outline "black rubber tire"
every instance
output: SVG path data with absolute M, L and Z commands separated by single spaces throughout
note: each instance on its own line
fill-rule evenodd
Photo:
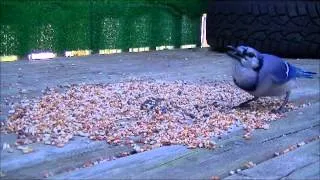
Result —
M 207 41 L 213 50 L 224 51 L 227 45 L 246 45 L 251 46 L 262 52 L 269 53 L 284 57 L 297 58 L 320 58 L 320 1 L 302 0 L 298 1 L 270 0 L 210 0 L 208 5 L 207 24 Z

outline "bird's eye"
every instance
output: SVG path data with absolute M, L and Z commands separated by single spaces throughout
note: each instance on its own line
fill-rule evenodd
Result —
M 255 54 L 250 52 L 246 54 L 248 55 L 247 56 L 251 58 L 256 56 L 255 55 Z

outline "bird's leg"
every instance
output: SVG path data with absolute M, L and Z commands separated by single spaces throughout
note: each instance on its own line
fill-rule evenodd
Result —
M 259 98 L 258 97 L 254 97 L 254 98 L 248 100 L 242 103 L 237 106 L 235 106 L 235 108 L 239 108 L 246 107 L 249 105 L 247 104 L 253 101 L 255 101 Z
M 286 91 L 286 95 L 285 98 L 283 102 L 279 108 L 275 110 L 272 110 L 272 113 L 281 113 L 287 111 L 285 109 L 285 105 L 288 103 L 289 97 L 291 93 L 289 90 L 287 93 Z

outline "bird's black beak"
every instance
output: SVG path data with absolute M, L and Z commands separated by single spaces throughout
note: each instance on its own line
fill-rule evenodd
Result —
M 227 52 L 228 55 L 233 58 L 239 61 L 243 58 L 242 53 L 241 55 L 241 51 L 240 53 L 235 47 L 228 45 L 230 46 L 227 46 L 228 51 Z

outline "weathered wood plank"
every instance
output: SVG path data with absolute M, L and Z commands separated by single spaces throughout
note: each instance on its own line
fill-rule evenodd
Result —
M 161 147 L 152 151 L 137 154 L 122 158 L 112 161 L 99 164 L 93 167 L 82 169 L 69 173 L 64 174 L 57 176 L 51 178 L 54 179 L 88 179 L 88 178 L 92 179 L 101 178 L 103 179 L 111 177 L 109 173 L 118 174 L 122 174 L 123 177 L 115 179 L 126 179 L 130 177 L 125 175 L 133 173 L 137 173 L 140 171 L 149 170 L 147 169 L 158 165 L 158 163 L 171 161 L 177 158 L 181 158 L 187 155 L 193 151 L 183 146 L 173 145 L 175 146 L 169 146 Z M 136 166 L 139 165 L 139 168 Z
M 273 157 L 274 152 L 281 150 L 289 146 L 319 134 L 319 122 L 317 117 L 319 113 L 318 103 L 304 109 L 304 115 L 299 117 L 297 112 L 290 112 L 287 118 L 274 122 L 269 130 L 257 130 L 254 134 L 252 139 L 248 141 L 239 136 L 230 136 L 232 137 L 218 143 L 224 146 L 215 150 L 207 150 L 197 149 L 192 151 L 179 147 L 173 150 L 168 147 L 161 150 L 158 149 L 117 160 L 110 162 L 103 163 L 89 169 L 80 170 L 60 175 L 59 178 L 78 178 L 83 179 L 87 178 L 98 179 L 103 179 L 107 178 L 114 179 L 163 179 L 208 178 L 215 175 L 226 177 L 229 171 L 237 168 L 247 161 L 251 161 L 259 163 Z
M 293 171 L 290 175 L 282 179 L 290 180 L 288 179 L 309 179 L 311 180 L 316 179 L 320 179 L 320 171 L 319 169 L 320 165 L 320 161 L 316 161 L 318 162 L 313 163 L 302 168 L 298 170 Z
M 315 128 L 302 131 L 302 132 L 289 135 L 284 138 L 280 138 L 272 142 L 261 144 L 243 144 L 239 146 L 235 145 L 224 151 L 220 151 L 208 153 L 197 153 L 176 161 L 165 164 L 162 164 L 155 168 L 149 171 L 137 175 L 133 175 L 133 179 L 139 179 L 143 177 L 150 179 L 163 179 L 165 178 L 184 179 L 187 177 L 193 179 L 204 178 L 208 178 L 215 175 L 222 177 L 227 176 L 230 170 L 234 170 L 241 167 L 244 163 L 248 161 L 252 161 L 256 163 L 262 162 L 268 159 L 273 157 L 274 152 L 281 150 L 295 143 L 297 143 L 305 139 L 306 137 L 315 136 L 318 134 L 318 127 Z M 117 176 L 112 177 L 117 179 Z M 121 177 L 120 173 L 117 175 Z
M 97 160 L 97 158 L 113 156 L 122 151 L 128 151 L 129 148 L 124 146 L 114 146 L 110 145 L 103 141 L 91 141 L 86 138 L 81 138 L 79 137 L 72 141 L 63 148 L 54 147 L 41 144 L 36 144 L 30 145 L 35 151 L 29 154 L 23 154 L 16 149 L 14 153 L 2 152 L 1 155 L 1 171 L 5 173 L 7 178 L 14 179 L 27 177 L 32 178 L 42 178 L 45 172 L 49 172 L 54 174 L 63 172 L 67 169 L 76 168 L 83 165 L 87 161 Z
M 239 177 L 249 177 L 259 179 L 275 179 L 286 178 L 293 179 L 299 175 L 304 174 L 305 177 L 299 177 L 304 180 L 308 174 L 312 177 L 318 176 L 319 179 L 320 172 L 319 165 L 316 169 L 311 168 L 320 163 L 319 154 L 319 145 L 320 141 L 316 140 L 295 150 L 262 163 L 253 168 L 242 171 L 237 175 L 230 176 L 225 179 L 239 179 Z

